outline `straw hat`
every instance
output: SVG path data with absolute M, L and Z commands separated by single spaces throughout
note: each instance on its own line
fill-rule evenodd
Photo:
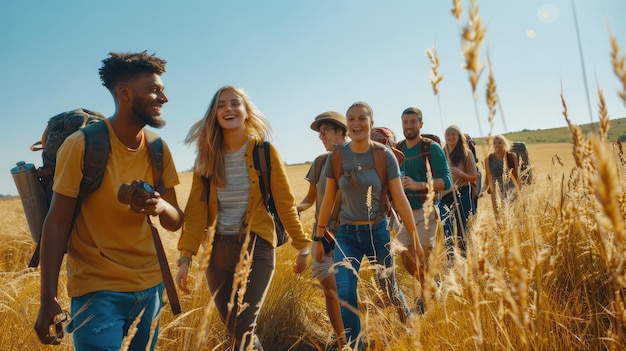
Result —
M 335 124 L 340 128 L 347 132 L 347 124 L 346 117 L 342 114 L 338 112 L 332 111 L 327 111 L 317 116 L 314 121 L 311 125 L 310 128 L 318 133 L 320 130 L 320 125 L 324 122 L 329 122 Z

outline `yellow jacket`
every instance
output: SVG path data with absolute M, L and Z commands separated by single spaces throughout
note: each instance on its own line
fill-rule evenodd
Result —
M 204 187 L 204 181 L 200 173 L 194 171 L 191 190 L 185 210 L 185 217 L 182 232 L 178 244 L 178 248 L 181 252 L 181 257 L 190 257 L 196 254 L 206 234 L 204 229 L 216 226 L 218 211 L 217 186 L 211 181 L 208 204 L 203 195 Z M 271 167 L 270 180 L 270 186 L 278 214 L 291 240 L 291 244 L 297 249 L 302 249 L 308 246 L 312 241 L 304 234 L 301 224 L 298 219 L 295 200 L 291 187 L 288 180 L 285 166 L 274 145 L 270 143 L 270 163 Z M 260 188 L 258 175 L 253 162 L 253 150 L 256 140 L 251 138 L 244 156 L 248 168 L 251 184 L 246 214 L 244 219 L 251 231 L 270 243 L 275 247 L 277 243 L 274 222 L 265 206 Z

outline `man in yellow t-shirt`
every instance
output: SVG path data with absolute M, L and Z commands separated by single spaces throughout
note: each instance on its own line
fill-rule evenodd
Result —
M 52 203 L 44 224 L 41 242 L 41 303 L 35 326 L 36 332 L 43 344 L 58 344 L 65 333 L 59 320 L 66 316 L 56 298 L 59 273 L 64 254 L 67 249 L 67 292 L 71 300 L 71 319 L 66 331 L 72 333 L 75 350 L 102 350 L 119 349 L 130 326 L 140 314 L 141 318 L 128 350 L 154 350 L 158 333 L 158 317 L 162 305 L 163 283 L 150 226 L 146 220 L 146 215 L 157 216 L 162 226 L 171 231 L 179 230 L 184 216 L 178 204 L 174 187 L 179 181 L 169 148 L 163 142 L 163 190 L 141 203 L 129 206 L 118 201 L 118 190 L 122 184 L 138 180 L 156 185 L 144 130 L 145 124 L 159 129 L 166 123 L 160 118 L 162 105 L 168 101 L 160 76 L 165 72 L 165 60 L 143 53 L 110 53 L 99 70 L 102 83 L 113 95 L 116 107 L 114 115 L 104 121 L 110 138 L 110 150 L 101 186 L 81 200 L 79 213 L 73 223 L 72 219 L 83 175 L 84 133 L 76 132 L 66 139 L 58 151 Z

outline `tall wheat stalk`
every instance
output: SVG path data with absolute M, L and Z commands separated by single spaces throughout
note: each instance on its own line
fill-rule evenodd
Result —
M 440 118 L 440 122 L 443 134 L 444 130 L 443 118 L 440 101 L 439 92 L 439 85 L 443 80 L 444 76 L 439 73 L 440 61 L 437 51 L 435 47 L 425 50 L 425 54 L 428 58 L 431 64 L 431 72 L 429 76 L 432 88 L 434 93 L 437 98 L 438 107 Z
M 620 49 L 616 38 L 611 34 L 609 29 L 609 33 L 612 49 L 611 56 L 613 69 L 615 74 L 622 84 L 622 91 L 618 90 L 618 95 L 626 106 L 626 70 L 625 57 L 623 56 L 620 57 Z
M 609 120 L 610 120 L 609 114 L 606 106 L 602 90 L 598 86 L 598 96 L 599 100 L 598 104 L 599 112 L 600 136 L 602 141 L 606 142 L 608 137 L 608 133 L 610 126 Z

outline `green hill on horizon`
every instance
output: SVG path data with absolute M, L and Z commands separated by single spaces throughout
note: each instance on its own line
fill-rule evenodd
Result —
M 522 131 L 503 134 L 508 140 L 529 143 L 556 143 L 571 142 L 571 136 L 568 127 L 564 127 L 547 129 L 538 129 L 534 130 L 524 129 Z M 609 141 L 626 141 L 626 116 L 625 118 L 611 119 L 609 127 L 608 138 Z M 585 124 L 580 126 L 585 134 L 592 131 L 599 133 L 599 122 Z M 475 138 L 476 144 L 484 144 L 486 139 L 487 138 Z

